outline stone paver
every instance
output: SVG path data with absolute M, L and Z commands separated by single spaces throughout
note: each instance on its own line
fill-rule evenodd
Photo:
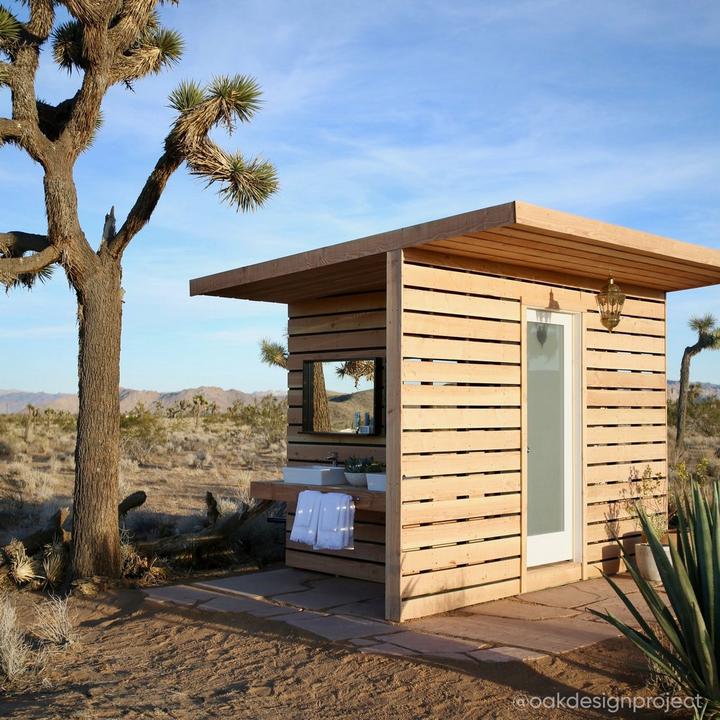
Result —
M 299 604 L 309 609 L 328 609 L 355 602 L 378 599 L 384 596 L 384 588 L 379 584 L 344 578 L 327 578 L 319 581 L 312 580 L 307 583 L 312 587 L 299 592 L 294 592 L 277 595 L 277 599 L 293 604 Z
M 482 662 L 492 662 L 496 663 L 501 662 L 523 661 L 539 659 L 547 656 L 544 654 L 528 650 L 521 648 L 505 646 L 499 646 L 470 652 L 469 655 Z
M 203 603 L 216 597 L 214 593 L 203 590 L 192 586 L 178 585 L 164 587 L 150 588 L 144 591 L 147 597 L 151 600 L 158 602 L 166 602 L 179 605 L 192 606 Z
M 519 598 L 506 598 L 464 608 L 457 613 L 460 614 L 483 615 L 534 621 L 540 620 L 574 617 L 582 613 L 582 609 L 556 607 L 529 602 Z
M 286 620 L 287 623 L 324 638 L 333 641 L 348 640 L 373 636 L 385 635 L 396 630 L 392 625 L 378 622 L 334 615 L 323 615 L 312 612 L 303 612 Z
M 154 601 L 230 613 L 236 612 L 277 620 L 330 641 L 344 642 L 362 652 L 419 657 L 434 661 L 493 662 L 525 661 L 581 648 L 620 635 L 613 627 L 591 614 L 588 609 L 608 610 L 625 622 L 632 622 L 632 617 L 609 585 L 601 578 L 468 607 L 443 615 L 417 619 L 399 626 L 384 621 L 383 587 L 378 584 L 285 568 L 240 576 L 145 590 L 147 597 Z M 615 579 L 645 614 L 649 613 L 631 578 L 622 576 Z
M 405 630 L 396 633 L 383 639 L 388 642 L 417 652 L 424 655 L 440 655 L 445 656 L 468 652 L 483 647 L 483 643 L 462 640 Z
M 214 598 L 204 603 L 202 607 L 221 612 L 230 612 L 245 613 L 267 617 L 275 615 L 287 614 L 290 612 L 297 612 L 299 611 L 271 604 L 263 601 L 250 598 L 235 596 L 222 596 L 216 595 Z
M 478 615 L 471 616 L 451 616 L 433 617 L 412 621 L 408 625 L 417 630 L 450 637 L 476 640 L 480 643 L 517 646 L 543 652 L 560 653 L 579 648 L 620 635 L 617 631 L 606 623 L 598 623 L 583 619 L 573 618 L 539 621 L 527 621 Z
M 521 601 L 563 609 L 582 607 L 587 604 L 600 600 L 607 595 L 608 590 L 613 593 L 609 586 L 595 590 L 585 586 L 585 582 L 575 584 L 535 591 L 517 596 Z
M 353 615 L 371 619 L 384 620 L 385 616 L 385 602 L 384 598 L 375 598 L 367 600 L 361 601 L 338 606 L 333 608 L 333 612 L 346 615 Z
M 370 654 L 377 654 L 403 656 L 417 656 L 416 652 L 410 649 L 387 643 L 380 643 L 360 649 L 360 652 Z
M 289 568 L 246 574 L 238 576 L 209 580 L 195 583 L 196 586 L 213 591 L 218 590 L 224 592 L 237 593 L 254 597 L 273 597 L 280 594 L 299 592 L 309 589 L 305 583 L 315 579 L 322 579 L 322 575 Z

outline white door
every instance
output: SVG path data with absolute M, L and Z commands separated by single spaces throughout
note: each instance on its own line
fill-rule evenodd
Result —
M 576 523 L 575 502 L 576 459 L 578 452 L 575 428 L 576 420 L 576 362 L 574 320 L 572 315 L 542 310 L 527 310 L 527 352 L 527 567 L 571 560 L 574 556 Z

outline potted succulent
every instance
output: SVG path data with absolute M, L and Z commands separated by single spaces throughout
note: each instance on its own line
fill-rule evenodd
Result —
M 386 489 L 386 482 L 387 478 L 385 464 L 379 462 L 375 462 L 373 458 L 370 458 L 366 468 L 367 485 L 369 490 L 374 491 L 379 491 L 384 492 Z
M 661 543 L 666 554 L 670 558 L 670 552 L 668 534 L 668 526 L 664 496 L 657 497 L 661 482 L 661 475 L 653 474 L 651 466 L 647 466 L 641 477 L 638 476 L 637 471 L 633 470 L 631 480 L 640 482 L 637 491 L 640 497 L 624 499 L 623 504 L 626 510 L 634 516 L 638 528 L 640 528 L 639 510 L 643 511 L 647 521 L 647 525 Z M 657 584 L 662 581 L 646 534 L 643 529 L 642 541 L 635 545 L 635 559 L 638 570 L 643 579 Z
M 367 485 L 366 473 L 367 461 L 363 459 L 351 457 L 344 462 L 344 471 L 347 482 L 351 485 L 358 487 L 362 487 Z

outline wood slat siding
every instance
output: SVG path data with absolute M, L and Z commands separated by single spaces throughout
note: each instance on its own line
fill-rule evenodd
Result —
M 411 248 L 404 250 L 402 306 L 399 323 L 402 329 L 401 397 L 402 433 L 399 464 L 402 478 L 400 498 L 400 612 L 396 619 L 403 620 L 515 594 L 525 581 L 522 530 L 524 526 L 522 404 L 523 307 L 551 307 L 583 314 L 583 421 L 584 553 L 582 569 L 586 577 L 622 569 L 613 532 L 632 553 L 640 534 L 625 500 L 641 495 L 642 483 L 637 479 L 648 466 L 659 478 L 654 503 L 666 502 L 667 450 L 666 442 L 665 297 L 655 290 L 637 291 L 627 298 L 624 316 L 616 332 L 608 333 L 601 325 L 596 306 L 594 284 L 559 284 L 556 278 L 536 270 L 526 279 L 520 267 L 505 266 L 506 275 L 493 263 L 458 255 Z
M 372 292 L 291 303 L 288 307 L 288 465 L 331 464 L 326 458 L 335 451 L 341 461 L 353 456 L 372 456 L 379 461 L 386 461 L 385 436 L 346 436 L 302 433 L 302 411 L 303 361 L 349 359 L 359 357 L 386 357 L 386 309 L 385 292 Z M 315 551 L 307 546 L 290 542 L 289 535 L 294 517 L 294 506 L 288 507 L 288 534 L 286 540 L 286 564 L 293 567 L 384 583 L 385 565 L 385 513 L 356 511 L 355 549 L 341 552 Z

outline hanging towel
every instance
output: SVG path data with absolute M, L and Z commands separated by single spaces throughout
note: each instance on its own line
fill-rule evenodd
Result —
M 319 514 L 321 502 L 323 495 L 318 491 L 310 491 L 306 490 L 299 493 L 295 516 L 290 538 L 291 541 L 310 545 L 314 545 L 317 535 Z
M 353 535 L 355 506 L 351 496 L 343 493 L 324 493 L 321 499 L 317 532 L 317 537 L 313 549 L 327 549 L 332 550 L 353 549 Z

